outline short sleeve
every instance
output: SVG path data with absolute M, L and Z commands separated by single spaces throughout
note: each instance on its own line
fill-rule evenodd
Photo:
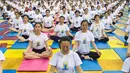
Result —
M 78 54 L 74 52 L 74 54 L 75 66 L 78 66 L 82 64 L 82 62 Z
M 127 58 L 124 62 L 123 66 L 122 67 L 122 71 L 125 72 L 129 72 L 130 70 L 130 64 L 129 66 L 130 62 L 130 58 Z
M 75 41 L 79 41 L 79 32 L 77 32 L 74 39 Z
M 91 32 L 92 31 L 94 26 L 94 25 L 93 23 L 90 27 Z
M 32 33 L 31 33 L 28 39 L 29 41 L 33 41 L 33 37 Z
M 57 27 L 59 26 L 57 25 L 56 24 L 54 31 L 55 32 L 59 31 L 58 30 Z
M 30 30 L 33 30 L 34 29 L 32 25 L 30 23 Z
M 69 31 L 69 28 L 66 24 L 66 31 Z
M 47 41 L 49 39 L 45 33 L 44 36 L 45 41 Z
M 90 39 L 91 41 L 95 41 L 93 33 L 90 31 Z
M 58 55 L 57 54 L 59 53 L 57 53 L 53 55 L 52 58 L 49 63 L 50 65 L 55 66 L 57 65 Z

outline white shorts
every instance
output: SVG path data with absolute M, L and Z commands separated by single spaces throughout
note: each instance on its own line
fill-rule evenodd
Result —
M 5 58 L 2 52 L 0 50 L 0 60 L 5 60 Z

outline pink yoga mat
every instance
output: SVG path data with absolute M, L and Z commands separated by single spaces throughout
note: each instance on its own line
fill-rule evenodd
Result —
M 9 27 L 9 24 L 2 24 L 4 25 L 0 25 L 0 29 L 1 28 Z
M 28 71 L 32 72 L 33 71 L 47 71 L 48 67 L 49 59 L 35 59 L 33 60 L 23 60 L 23 61 L 19 68 L 18 67 L 18 71 L 23 72 Z
M 6 34 L 3 34 L 10 29 L 6 28 L 0 32 L 0 36 L 1 34 L 2 36 Z
M 5 37 L 1 39 L 3 40 L 15 40 L 19 39 L 15 36 L 5 36 Z

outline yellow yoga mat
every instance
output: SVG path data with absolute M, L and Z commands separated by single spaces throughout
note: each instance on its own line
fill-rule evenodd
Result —
M 109 39 L 108 43 L 111 48 L 126 48 L 126 46 L 124 46 L 124 43 L 114 36 L 111 36 L 109 37 L 110 41 Z
M 15 40 L 0 40 L 0 43 L 8 43 L 6 44 L 11 45 L 15 43 Z
M 8 49 L 4 54 L 4 55 L 6 59 L 3 63 L 3 69 L 17 69 L 20 65 L 23 59 L 23 54 L 24 50 L 18 49 L 16 50 L 12 49 Z
M 121 70 L 123 63 L 123 61 L 121 59 L 116 53 L 113 49 L 109 49 L 111 50 L 101 50 L 102 55 L 101 56 L 98 60 L 98 62 L 104 71 L 105 70 Z
M 125 36 L 125 32 L 120 29 L 116 29 L 114 32 L 116 35 L 121 36 Z

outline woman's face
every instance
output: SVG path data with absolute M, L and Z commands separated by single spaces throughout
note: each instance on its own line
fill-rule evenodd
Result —
M 60 45 L 61 50 L 62 54 L 68 54 L 70 50 L 70 42 L 66 41 L 62 41 Z
M 64 22 L 64 18 L 62 16 L 60 19 L 59 17 L 59 21 L 62 25 Z
M 88 9 L 85 9 L 85 13 L 88 13 Z
M 46 15 L 49 16 L 50 14 L 50 12 L 48 11 L 46 11 Z
M 81 14 L 78 12 L 76 12 L 76 16 L 79 16 Z
M 15 14 L 17 19 L 18 18 L 21 16 L 17 13 Z
M 99 21 L 100 19 L 99 15 L 98 17 L 97 15 L 95 18 L 95 21 Z
M 28 17 L 26 16 L 24 16 L 24 22 L 28 22 Z
M 88 23 L 87 22 L 83 22 L 81 26 L 82 30 L 87 30 L 88 28 Z
M 41 32 L 42 28 L 40 24 L 36 24 L 34 28 L 35 33 L 37 33 Z

